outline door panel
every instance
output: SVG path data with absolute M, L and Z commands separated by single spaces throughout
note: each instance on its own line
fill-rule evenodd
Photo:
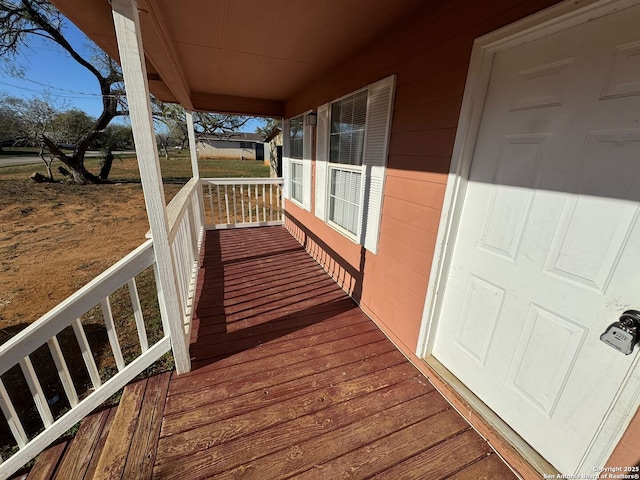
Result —
M 434 356 L 453 373 L 562 473 L 591 473 L 593 465 L 580 466 L 583 457 L 613 403 L 638 353 L 626 357 L 599 341 L 599 334 L 627 308 L 640 308 L 640 231 L 640 29 L 640 7 L 636 6 L 495 54 L 492 71 L 433 349 Z

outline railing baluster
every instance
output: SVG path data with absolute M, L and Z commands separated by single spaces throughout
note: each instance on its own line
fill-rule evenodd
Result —
M 173 260 L 173 270 L 174 278 L 176 278 L 178 283 L 178 300 L 180 303 L 180 309 L 184 305 L 184 301 L 183 294 L 184 290 L 183 279 L 181 272 L 183 271 L 182 258 L 179 252 L 179 241 L 180 231 L 178 231 L 171 249 Z
M 218 204 L 218 223 L 222 223 L 222 211 L 221 202 L 220 189 L 220 185 L 216 185 L 217 196 Z M 217 223 L 214 218 L 214 225 Z
M 281 220 L 283 219 L 282 215 L 281 204 L 280 206 L 281 196 L 281 189 L 279 185 L 278 184 L 276 191 L 276 196 L 277 210 L 279 214 L 279 220 Z
M 241 198 L 242 218 L 242 222 L 245 223 L 245 210 L 244 191 L 244 184 L 240 184 Z
M 72 326 L 81 351 L 82 356 L 88 371 L 90 378 L 95 389 L 98 389 L 102 384 L 97 367 L 84 331 L 80 319 L 77 319 L 72 322 Z
M 233 194 L 233 222 L 231 223 L 237 223 L 237 212 L 236 193 L 236 185 L 234 185 L 232 186 Z
M 49 427 L 53 424 L 54 420 L 46 398 L 36 374 L 29 356 L 22 358 L 19 364 L 33 398 L 34 402 L 42 420 L 45 428 Z
M 114 321 L 108 296 L 101 301 L 103 317 L 105 322 L 108 339 L 112 349 L 117 368 L 120 372 L 125 366 L 125 365 L 118 339 Z
M 252 223 L 252 212 L 251 193 L 251 186 L 249 185 L 247 185 L 248 191 L 248 197 L 249 215 L 249 223 Z
M 230 219 L 229 204 L 228 191 L 226 183 L 225 186 L 225 203 L 226 207 L 227 223 L 232 223 Z
M 1 378 L 0 379 L 0 407 L 9 426 L 11 432 L 17 443 L 20 448 L 24 447 L 28 443 L 28 438 L 11 400 Z
M 136 284 L 135 277 L 127 281 L 127 288 L 128 288 L 137 330 L 142 352 L 148 351 L 148 340 L 144 323 L 144 318 Z
M 211 184 L 208 185 L 209 197 L 209 201 L 211 216 L 213 226 L 214 225 L 216 224 L 215 217 L 213 202 L 213 197 L 212 193 Z M 206 220 L 205 218 L 205 222 L 206 224 Z
M 259 193 L 258 186 L 256 183 L 255 188 L 255 199 L 256 217 L 256 221 L 259 222 L 260 221 L 259 216 Z
M 269 217 L 271 222 L 273 219 L 273 186 L 272 182 L 269 186 L 269 199 L 270 215 Z
M 266 216 L 266 184 L 263 184 L 262 187 L 262 192 L 263 212 L 263 221 L 265 222 L 267 221 Z
M 59 376 L 71 407 L 75 407 L 79 401 L 76 390 L 58 341 L 56 335 L 46 342 L 50 351 Z

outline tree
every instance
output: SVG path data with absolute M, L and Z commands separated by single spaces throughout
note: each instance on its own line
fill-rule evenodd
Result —
M 282 120 L 279 118 L 268 118 L 264 120 L 263 125 L 256 128 L 256 132 L 265 136 L 269 134 L 276 128 L 282 129 Z
M 98 82 L 102 99 L 102 112 L 89 128 L 76 141 L 73 153 L 66 154 L 46 132 L 41 134 L 42 141 L 51 154 L 62 161 L 69 170 L 74 181 L 79 184 L 98 183 L 104 180 L 85 169 L 84 159 L 85 154 L 89 147 L 116 116 L 127 114 L 123 101 L 123 87 L 121 71 L 118 65 L 103 52 L 91 61 L 80 54 L 78 50 L 68 42 L 63 33 L 65 23 L 65 19 L 59 11 L 45 0 L 0 0 L 0 54 L 6 61 L 15 60 L 29 44 L 29 39 L 36 36 L 48 39 L 61 47 L 79 64 L 88 70 Z
M 73 108 L 73 109 L 58 113 L 53 119 L 51 123 L 51 131 L 47 136 L 57 144 L 61 144 L 76 145 L 86 132 L 90 130 L 95 122 L 95 119 L 91 117 L 83 111 Z
M 12 140 L 16 144 L 32 146 L 38 146 L 40 150 L 39 154 L 48 172 L 48 180 L 53 182 L 53 174 L 51 168 L 54 156 L 45 151 L 42 139 L 45 134 L 54 140 L 58 137 L 55 123 L 60 114 L 58 107 L 50 99 L 46 93 L 39 98 L 24 99 L 10 96 L 4 96 L 0 98 L 0 116 L 6 138 Z
M 179 105 L 162 103 L 156 99 L 152 99 L 153 115 L 155 122 L 165 130 L 158 135 L 158 140 L 165 153 L 165 157 L 168 157 L 167 145 L 172 141 L 179 144 L 183 149 L 188 140 L 188 131 L 184 109 Z M 218 136 L 222 138 L 226 135 L 239 130 L 248 122 L 251 117 L 235 115 L 200 112 L 194 112 L 193 119 L 196 138 L 206 135 Z
M 133 136 L 131 127 L 122 125 L 109 125 L 100 135 L 92 147 L 100 149 L 103 153 L 103 158 L 100 164 L 100 172 L 98 176 L 102 180 L 107 180 L 114 160 L 113 150 L 118 149 L 128 149 L 132 147 L 133 143 Z

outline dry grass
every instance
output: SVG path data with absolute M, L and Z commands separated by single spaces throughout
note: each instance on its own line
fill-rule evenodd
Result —
M 44 167 L 39 165 L 0 167 L 0 344 L 6 341 L 142 243 L 149 228 L 136 158 L 125 158 L 114 161 L 111 177 L 113 183 L 94 186 L 77 186 L 64 183 L 36 184 L 27 179 L 34 170 L 44 174 Z M 140 350 L 128 292 L 124 285 L 110 297 L 120 343 L 127 364 L 139 354 Z M 83 316 L 82 321 L 104 380 L 117 369 L 107 339 L 101 311 L 98 306 Z M 40 378 L 52 379 L 42 386 L 57 419 L 69 406 L 46 346 L 39 349 L 32 357 Z M 143 308 L 150 345 L 163 336 L 153 272 L 149 269 L 136 278 Z M 256 162 L 233 160 L 202 160 L 200 164 L 201 177 L 268 177 L 268 167 Z M 186 155 L 161 161 L 167 203 L 191 176 L 190 161 Z M 90 384 L 83 364 L 74 365 L 72 358 L 81 358 L 73 334 L 69 327 L 58 336 L 79 392 L 88 392 Z M 30 397 L 27 401 L 13 401 L 20 407 L 25 426 L 33 436 L 42 427 Z M 17 367 L 1 377 L 12 392 L 29 392 Z M 13 443 L 4 420 L 0 420 L 0 449 L 7 453 Z M 167 356 L 151 370 L 162 371 L 172 368 L 172 357 Z M 97 160 L 91 159 L 87 162 L 91 171 L 96 171 Z

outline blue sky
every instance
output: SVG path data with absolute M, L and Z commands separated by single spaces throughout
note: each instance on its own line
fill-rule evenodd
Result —
M 8 95 L 25 98 L 40 96 L 47 91 L 51 98 L 59 107 L 68 108 L 76 107 L 95 117 L 101 112 L 101 105 L 98 82 L 89 72 L 78 64 L 56 44 L 33 36 L 29 41 L 29 48 L 24 50 L 17 63 L 24 69 L 24 78 L 11 76 L 7 71 L 6 65 L 0 63 L 0 91 Z M 86 48 L 88 41 L 78 29 L 71 25 L 66 33 L 67 37 L 71 44 L 86 56 L 90 56 Z
M 24 71 L 23 78 L 11 76 L 5 62 L 0 62 L 0 93 L 21 98 L 30 98 L 34 96 L 40 96 L 47 91 L 52 101 L 60 108 L 64 109 L 77 108 L 94 117 L 98 116 L 101 111 L 101 102 L 98 83 L 94 76 L 83 67 L 78 64 L 61 48 L 53 42 L 36 37 L 32 37 L 29 41 L 30 45 L 19 58 L 18 62 Z M 91 58 L 91 53 L 87 48 L 89 41 L 84 34 L 68 21 L 65 37 L 85 58 Z M 253 132 L 260 123 L 256 120 L 251 120 L 243 127 L 243 131 Z M 128 124 L 128 119 L 123 119 L 118 122 Z

